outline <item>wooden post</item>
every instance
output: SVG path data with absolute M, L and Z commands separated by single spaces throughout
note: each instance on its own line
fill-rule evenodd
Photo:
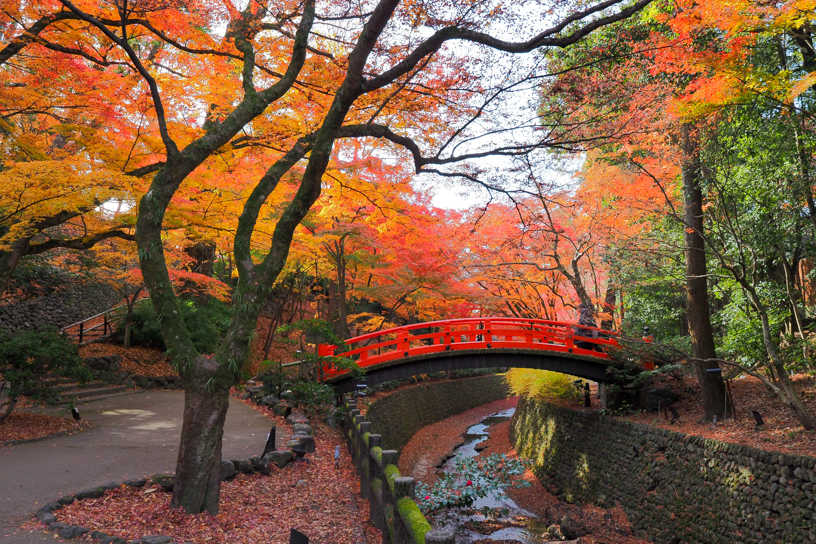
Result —
M 371 429 L 371 423 L 367 421 L 359 421 L 359 428 L 358 443 L 361 454 L 361 468 L 360 472 L 361 488 L 361 496 L 365 499 L 369 499 L 371 494 L 371 490 L 370 486 L 372 477 L 370 460 L 371 458 L 370 447 L 365 443 L 364 438 L 365 433 L 370 433 Z
M 415 497 L 415 480 L 411 477 L 404 477 L 400 476 L 395 479 L 394 484 L 394 501 L 401 499 L 400 498 L 406 497 L 413 500 Z
M 406 331 L 402 331 L 398 333 L 397 341 L 398 339 L 397 345 L 397 349 L 402 352 L 406 356 L 409 349 L 408 333 Z

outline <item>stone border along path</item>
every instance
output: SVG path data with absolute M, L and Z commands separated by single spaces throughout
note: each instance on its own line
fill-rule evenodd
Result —
M 135 480 L 154 473 L 159 473 L 175 466 L 183 412 L 183 393 L 172 391 L 148 391 L 141 394 L 120 396 L 86 403 L 82 410 L 82 417 L 94 425 L 80 433 L 0 448 L 0 542 L 12 544 L 37 544 L 55 541 L 54 532 L 30 531 L 19 529 L 37 511 L 50 501 L 96 483 Z M 270 429 L 273 423 L 269 418 L 232 397 L 224 430 L 223 459 L 247 459 L 262 452 Z M 285 446 L 285 438 L 279 427 L 276 447 Z

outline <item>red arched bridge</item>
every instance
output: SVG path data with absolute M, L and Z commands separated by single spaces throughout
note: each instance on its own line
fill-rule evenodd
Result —
M 367 386 L 421 374 L 452 370 L 498 367 L 519 367 L 552 370 L 600 382 L 607 381 L 606 370 L 610 359 L 606 348 L 617 346 L 616 333 L 574 323 L 533 319 L 495 317 L 458 319 L 413 324 L 359 336 L 345 341 L 348 350 L 341 355 L 353 358 L 365 372 Z M 328 366 L 323 369 L 325 381 L 333 384 L 342 393 L 354 390 L 356 382 L 348 372 Z

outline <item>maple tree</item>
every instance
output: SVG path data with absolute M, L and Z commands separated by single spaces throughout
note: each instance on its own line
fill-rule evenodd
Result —
M 698 378 L 703 387 L 707 417 L 722 410 L 723 387 L 708 370 L 718 363 L 734 364 L 717 358 L 707 283 L 712 273 L 732 280 L 715 279 L 718 289 L 751 307 L 760 316 L 753 333 L 762 339 L 772 379 L 769 386 L 808 429 L 816 424 L 794 389 L 778 350 L 779 339 L 770 310 L 781 305 L 770 294 L 780 283 L 783 290 L 777 296 L 790 321 L 804 335 L 796 300 L 801 300 L 796 262 L 809 251 L 802 241 L 803 225 L 813 220 L 780 221 L 772 239 L 750 236 L 745 228 L 755 211 L 775 201 L 780 208 L 802 206 L 813 218 L 813 182 L 808 172 L 813 158 L 808 118 L 812 95 L 813 46 L 809 31 L 813 16 L 811 3 L 759 4 L 751 2 L 731 2 L 726 9 L 714 2 L 679 2 L 674 5 L 653 5 L 637 19 L 600 37 L 585 50 L 575 49 L 559 59 L 566 63 L 586 63 L 583 69 L 572 71 L 546 88 L 545 103 L 566 103 L 569 121 L 561 124 L 562 137 L 574 139 L 577 132 L 587 141 L 592 135 L 604 144 L 603 154 L 648 176 L 666 195 L 665 213 L 682 225 L 686 264 L 687 301 L 685 306 Z M 770 132 L 785 138 L 796 153 L 784 154 L 745 134 L 749 111 L 767 127 L 772 117 L 791 128 Z M 752 158 L 763 147 L 779 160 L 777 173 L 793 167 L 793 174 L 768 176 L 767 166 Z M 786 272 L 781 279 L 763 270 L 763 263 L 777 263 Z M 751 176 L 761 176 L 764 168 L 765 181 L 752 185 L 747 198 L 740 196 Z M 685 202 L 681 210 L 672 201 L 682 189 Z M 721 135 L 738 133 L 739 138 L 723 139 Z M 784 187 L 782 202 L 776 199 L 780 187 Z
M 131 199 L 130 179 L 115 172 L 101 171 L 86 173 L 87 164 L 67 158 L 62 160 L 47 160 L 20 162 L 0 171 L 0 262 L 0 295 L 5 291 L 14 271 L 22 259 L 28 256 L 44 254 L 59 249 L 88 249 L 106 239 L 117 238 L 133 241 L 134 237 L 131 231 L 133 216 L 106 210 L 102 206 L 105 201 Z
M 650 181 L 639 178 L 635 173 L 605 164 L 599 159 L 586 172 L 558 181 L 534 177 L 525 189 L 526 195 L 506 204 L 490 204 L 479 218 L 474 229 L 477 236 L 471 236 L 468 268 L 480 287 L 493 295 L 489 311 L 513 316 L 574 320 L 579 303 L 598 310 L 604 327 L 612 329 L 619 283 L 616 277 L 616 261 L 620 260 L 621 247 L 627 247 L 631 239 L 642 235 L 649 230 L 648 214 L 652 213 L 656 204 L 663 205 L 663 196 Z
M 133 161 L 135 149 L 123 140 L 132 127 L 132 120 L 115 107 L 115 96 L 125 96 L 133 89 L 114 70 L 104 71 L 74 58 L 56 45 L 45 63 L 39 54 L 21 54 L 23 47 L 33 48 L 39 32 L 61 20 L 66 14 L 48 15 L 33 24 L 28 33 L 20 31 L 28 24 L 32 7 L 9 2 L 3 4 L 3 16 L 0 20 L 0 70 L 4 83 L 0 88 L 0 296 L 4 293 L 17 266 L 28 256 L 48 254 L 60 249 L 87 249 L 104 240 L 115 238 L 134 241 L 132 228 L 135 216 L 127 210 L 134 206 L 141 187 Z
M 5 23 L 14 33 L 0 53 L 1 61 L 31 47 L 46 64 L 54 56 L 69 55 L 99 71 L 121 75 L 129 84 L 144 121 L 130 141 L 146 150 L 139 167 L 154 174 L 137 210 L 136 239 L 142 273 L 158 316 L 169 352 L 185 382 L 185 408 L 172 505 L 191 512 L 218 511 L 221 439 L 229 389 L 238 380 L 264 300 L 284 267 L 295 230 L 320 195 L 323 178 L 344 138 L 379 138 L 408 150 L 417 171 L 433 172 L 442 166 L 492 152 L 486 149 L 458 152 L 446 149 L 460 137 L 472 137 L 469 127 L 481 112 L 467 101 L 479 93 L 495 94 L 489 78 L 480 79 L 475 58 L 447 45 L 460 40 L 500 56 L 574 44 L 597 28 L 626 18 L 648 4 L 649 0 L 626 4 L 616 0 L 558 8 L 556 23 L 546 25 L 545 8 L 537 7 L 538 17 L 526 12 L 522 22 L 503 4 L 402 4 L 395 0 L 384 0 L 372 5 L 284 2 L 274 6 L 251 2 L 241 11 L 229 3 L 189 2 L 130 2 L 122 0 L 102 5 L 93 2 L 62 0 L 23 5 L 25 25 Z M 214 354 L 200 354 L 194 349 L 171 285 L 162 240 L 168 209 L 189 183 L 212 170 L 219 159 L 233 169 L 247 167 L 234 192 L 240 215 L 231 237 L 238 283 L 233 291 L 234 321 Z M 536 19 L 540 28 L 522 42 L 499 40 L 482 31 L 503 19 L 511 28 Z M 291 181 L 292 192 L 270 210 L 269 196 Z M 269 213 L 274 213 L 274 229 L 266 232 L 256 229 Z M 127 112 L 132 106 L 123 98 L 114 104 Z M 93 84 L 82 88 L 93 95 Z

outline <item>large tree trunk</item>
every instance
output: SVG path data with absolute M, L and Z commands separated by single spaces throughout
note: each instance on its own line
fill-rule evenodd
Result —
M 221 474 L 221 454 L 223 430 L 229 401 L 229 389 L 218 388 L 210 391 L 207 382 L 185 387 L 185 402 L 182 431 L 177 462 L 175 482 L 170 507 L 181 508 L 190 513 L 208 512 L 213 515 L 217 514 L 219 505 Z
M 336 244 L 335 263 L 337 281 L 337 332 L 340 337 L 344 339 L 349 338 L 347 313 L 346 270 L 346 262 L 345 255 L 344 238 L 343 238 Z
M 614 326 L 614 316 L 616 301 L 616 286 L 611 283 L 607 286 L 603 303 L 602 316 L 600 327 L 605 330 L 613 330 Z
M 693 355 L 696 360 L 694 366 L 701 390 L 706 419 L 711 421 L 716 414 L 720 419 L 724 418 L 726 391 L 719 372 L 708 372 L 709 369 L 719 369 L 719 364 L 712 362 L 704 362 L 708 359 L 716 359 L 716 351 L 711 323 L 707 284 L 707 267 L 705 250 L 703 212 L 703 196 L 700 184 L 701 166 L 699 156 L 699 143 L 694 127 L 687 124 L 681 128 L 681 145 L 683 153 L 682 174 L 684 197 L 684 235 L 686 266 L 687 312 L 689 330 L 692 342 Z
M 13 273 L 20 261 L 27 253 L 30 246 L 31 237 L 16 240 L 11 246 L 11 251 L 0 251 L 0 298 L 4 294 L 10 282 Z

